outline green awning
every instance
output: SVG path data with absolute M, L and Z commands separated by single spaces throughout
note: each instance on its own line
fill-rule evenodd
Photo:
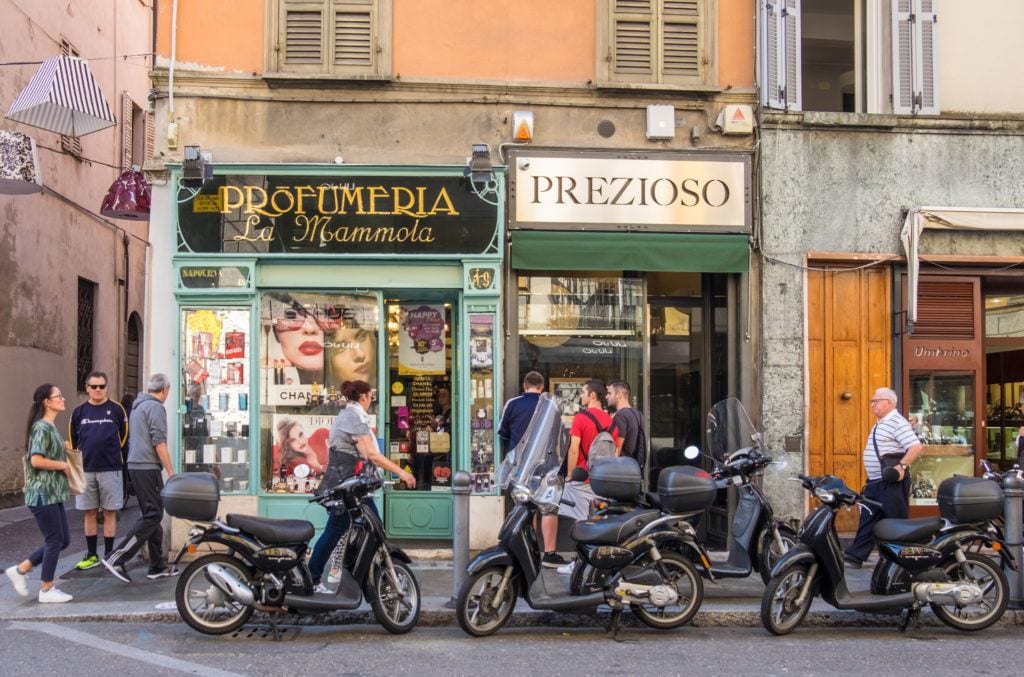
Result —
M 522 231 L 511 233 L 511 263 L 514 270 L 619 270 L 681 272 L 741 273 L 749 271 L 749 251 L 748 236 L 733 234 L 706 234 L 579 231 Z

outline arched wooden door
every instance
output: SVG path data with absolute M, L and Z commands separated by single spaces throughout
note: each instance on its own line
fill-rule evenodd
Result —
M 862 455 L 868 432 L 874 422 L 868 401 L 877 387 L 895 387 L 891 371 L 891 270 L 887 267 L 862 269 L 831 269 L 826 272 L 809 271 L 807 275 L 807 310 L 809 399 L 808 420 L 808 475 L 833 474 L 839 476 L 852 488 L 859 490 L 865 480 Z M 856 531 L 858 512 L 845 510 L 838 514 L 837 525 L 840 531 Z

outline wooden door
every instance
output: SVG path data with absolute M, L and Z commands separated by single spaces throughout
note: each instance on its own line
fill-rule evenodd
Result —
M 807 279 L 807 311 L 809 398 L 807 415 L 808 437 L 808 475 L 833 474 L 841 478 L 852 488 L 859 490 L 865 481 L 862 454 L 870 427 L 874 422 L 870 409 L 870 397 L 877 387 L 895 387 L 891 372 L 891 273 L 888 267 L 855 270 L 832 269 L 826 272 L 809 271 Z M 849 532 L 857 530 L 858 512 L 841 510 L 836 521 L 840 531 Z

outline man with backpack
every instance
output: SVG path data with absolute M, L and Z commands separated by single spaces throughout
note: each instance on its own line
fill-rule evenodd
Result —
M 576 520 L 588 519 L 591 500 L 595 497 L 588 481 L 576 482 L 568 479 L 576 467 L 587 469 L 590 455 L 600 450 L 603 455 L 614 455 L 617 434 L 612 428 L 612 420 L 602 407 L 607 395 L 604 382 L 598 379 L 591 379 L 584 384 L 581 391 L 581 403 L 584 409 L 574 416 L 570 430 L 570 442 L 565 469 L 566 480 L 558 513 Z M 545 551 L 541 562 L 544 567 L 557 568 L 569 563 L 555 551 L 557 545 L 558 515 L 545 515 L 540 519 Z
M 636 409 L 631 406 L 631 390 L 628 383 L 621 380 L 611 382 L 608 386 L 608 404 L 615 409 L 612 425 L 613 430 L 618 433 L 617 446 L 617 455 L 631 457 L 644 469 L 646 463 L 647 451 L 646 433 L 644 416 Z

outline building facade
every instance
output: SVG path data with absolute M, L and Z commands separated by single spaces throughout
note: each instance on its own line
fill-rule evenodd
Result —
M 1020 233 L 1024 193 L 1018 178 L 1024 146 L 1024 97 L 1011 64 L 1012 27 L 1021 25 L 1024 9 L 1014 2 L 990 2 L 985 11 L 1000 17 L 997 27 L 962 3 L 925 0 L 872 0 L 851 3 L 789 0 L 759 4 L 759 78 L 764 96 L 761 120 L 762 212 L 763 423 L 772 447 L 804 448 L 798 456 L 809 474 L 835 473 L 855 487 L 864 483 L 861 455 L 872 419 L 867 401 L 876 387 L 891 386 L 900 396 L 898 408 L 915 426 L 926 450 L 912 468 L 912 515 L 934 511 L 936 487 L 950 474 L 974 474 L 981 459 L 1004 465 L 1016 462 L 1021 413 L 1024 240 Z M 806 500 L 799 488 L 770 477 L 771 492 L 787 514 L 802 515 Z M 850 514 L 841 526 L 854 529 L 856 515 Z
M 6 111 L 45 59 L 62 54 L 82 57 L 88 65 L 118 123 L 114 126 L 76 139 L 5 119 L 3 128 L 28 135 L 35 139 L 43 191 L 28 195 L 0 195 L 5 264 L 0 269 L 0 282 L 9 294 L 0 317 L 0 375 L 11 386 L 7 405 L 0 417 L 0 506 L 19 503 L 23 475 L 21 465 L 25 447 L 25 419 L 35 387 L 51 381 L 67 396 L 67 413 L 84 397 L 84 378 L 93 369 L 107 372 L 110 398 L 117 400 L 140 389 L 140 358 L 148 330 L 143 320 L 148 249 L 148 222 L 112 220 L 99 214 L 102 198 L 121 172 L 145 161 L 152 22 L 151 4 L 132 0 L 108 0 L 101 2 L 40 3 L 23 0 L 2 0 L 0 14 L 6 33 L 0 47 L 0 98 Z
M 750 269 L 749 237 L 756 228 L 752 122 L 754 87 L 754 7 L 738 0 L 517 2 L 227 0 L 219 3 L 159 3 L 156 71 L 157 155 L 146 169 L 154 179 L 153 306 L 149 367 L 177 375 L 170 402 L 177 413 L 172 447 L 178 469 L 209 469 L 220 475 L 224 509 L 268 516 L 303 516 L 322 526 L 326 515 L 305 503 L 326 451 L 323 439 L 343 382 L 357 376 L 377 389 L 372 419 L 381 450 L 418 475 L 417 491 L 388 482 L 380 501 L 389 533 L 402 538 L 451 538 L 451 473 L 464 469 L 472 474 L 471 529 L 474 548 L 494 539 L 504 509 L 493 475 L 503 456 L 496 434 L 503 401 L 517 393 L 523 373 L 536 368 L 568 402 L 585 378 L 626 379 L 651 425 L 653 461 L 668 463 L 686 443 L 700 442 L 703 413 L 716 398 L 753 393 L 757 379 L 751 364 L 758 334 L 750 300 L 760 296 Z

